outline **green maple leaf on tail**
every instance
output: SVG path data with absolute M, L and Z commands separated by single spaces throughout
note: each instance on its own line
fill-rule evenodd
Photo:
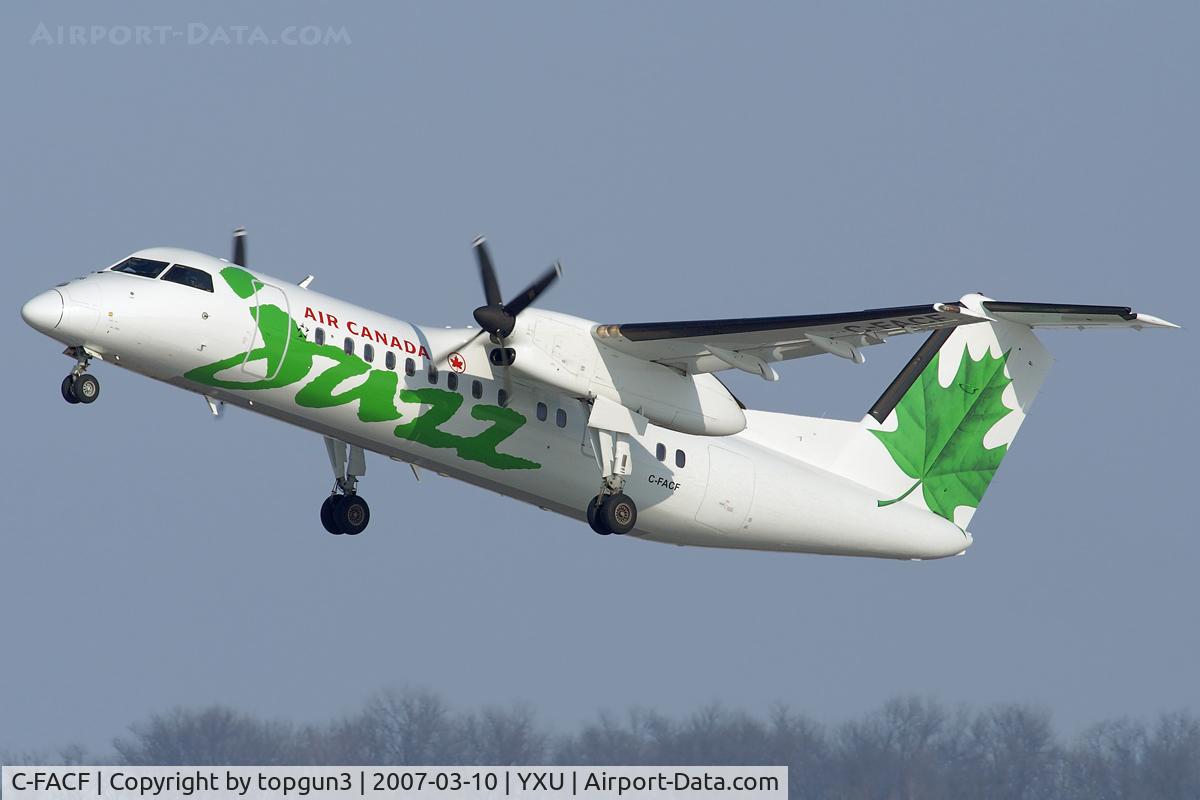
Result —
M 942 387 L 938 379 L 940 351 L 932 360 L 896 406 L 897 428 L 893 431 L 872 430 L 873 434 L 886 446 L 897 466 L 916 482 L 898 498 L 878 501 L 880 507 L 900 502 L 920 485 L 928 509 L 953 522 L 955 508 L 961 506 L 976 507 L 1006 452 L 1007 444 L 987 450 L 982 442 L 986 433 L 1012 410 L 1002 403 L 1001 396 L 1012 380 L 1004 372 L 1008 352 L 997 358 L 986 351 L 979 360 L 972 360 L 965 347 L 958 370 L 950 386 Z

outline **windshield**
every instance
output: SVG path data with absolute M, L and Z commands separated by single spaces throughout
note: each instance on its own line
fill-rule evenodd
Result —
M 195 268 L 180 264 L 176 264 L 163 276 L 163 280 L 176 283 L 209 292 L 213 292 L 213 282 L 209 273 Z
M 111 271 L 123 272 L 149 278 L 157 278 L 168 265 L 166 262 L 135 257 L 131 257 L 113 267 Z

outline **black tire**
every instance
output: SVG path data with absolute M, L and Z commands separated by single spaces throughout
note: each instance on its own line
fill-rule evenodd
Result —
M 369 525 L 370 514 L 369 507 L 365 500 L 357 495 L 344 495 L 336 504 L 333 510 L 334 522 L 341 533 L 352 536 L 360 533 Z
M 77 377 L 74 381 L 71 391 L 74 396 L 80 403 L 89 404 L 98 399 L 100 391 L 100 385 L 98 379 L 87 373 L 83 373 Z
M 626 534 L 636 526 L 637 512 L 636 505 L 633 500 L 623 493 L 619 493 L 605 498 L 599 507 L 597 515 L 597 522 L 617 534 Z
M 73 393 L 74 375 L 68 375 L 63 380 L 61 386 L 61 391 L 63 399 L 70 404 L 77 404 L 81 401 Z
M 599 514 L 598 510 L 600 498 L 601 497 L 597 496 L 592 498 L 587 507 L 586 511 L 588 524 L 595 533 L 602 535 L 609 535 L 613 532 L 603 527 L 599 520 Z
M 341 535 L 342 531 L 337 528 L 334 516 L 334 508 L 340 496 L 331 494 L 322 504 L 320 511 L 320 518 L 322 525 L 328 533 L 335 535 Z

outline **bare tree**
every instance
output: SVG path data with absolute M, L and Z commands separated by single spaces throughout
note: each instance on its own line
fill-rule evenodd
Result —
M 284 764 L 290 762 L 293 742 L 290 725 L 263 722 L 224 707 L 215 706 L 199 710 L 180 709 L 152 716 L 148 722 L 131 726 L 131 738 L 114 740 L 114 746 L 122 763 L 134 765 L 263 765 Z
M 923 800 L 947 796 L 948 767 L 957 760 L 957 728 L 953 719 L 939 703 L 917 697 L 905 697 L 888 702 L 883 709 L 860 721 L 847 723 L 839 730 L 835 755 L 832 796 L 846 798 L 883 798 L 899 800 Z
M 1069 800 L 1139 800 L 1146 797 L 1146 788 L 1143 784 L 1142 767 L 1146 746 L 1147 733 L 1143 724 L 1126 719 L 1102 722 L 1082 733 L 1066 759 L 1065 772 Z
M 598 720 L 584 724 L 578 733 L 562 737 L 557 743 L 554 761 L 560 764 L 599 765 L 616 763 L 632 765 L 653 764 L 652 740 L 647 724 L 649 713 L 639 709 L 634 709 L 627 713 L 626 722 L 619 721 L 610 713 L 602 713 Z
M 505 765 L 537 764 L 545 762 L 549 735 L 538 728 L 533 710 L 527 706 L 518 704 L 507 708 L 489 707 L 478 713 L 465 715 L 460 720 L 461 740 L 465 746 L 463 763 Z
M 1162 715 L 1153 733 L 1147 741 L 1144 759 L 1143 782 L 1153 797 L 1165 800 L 1194 800 L 1200 796 L 1200 718 L 1186 712 Z
M 364 715 L 365 733 L 374 742 L 369 762 L 397 765 L 453 764 L 464 755 L 464 748 L 460 733 L 448 707 L 438 695 L 426 690 L 407 689 L 403 690 L 386 690 L 375 695 L 368 703 Z
M 970 727 L 966 764 L 970 781 L 975 785 L 974 796 L 984 799 L 1036 800 L 1061 797 L 1063 789 L 1062 751 L 1055 741 L 1048 711 L 1018 705 L 1002 705 L 979 713 Z
M 172 711 L 131 727 L 131 736 L 116 740 L 117 758 L 127 764 L 535 764 L 547 762 L 589 764 L 787 764 L 790 799 L 871 800 L 1195 800 L 1200 797 L 1200 718 L 1186 711 L 1162 716 L 1152 728 L 1127 720 L 1108 721 L 1086 730 L 1068 748 L 1055 737 L 1048 711 L 1017 705 L 950 711 L 932 700 L 906 696 L 831 730 L 782 706 L 763 718 L 713 704 L 680 719 L 637 708 L 620 718 L 605 713 L 566 735 L 552 736 L 528 706 L 492 707 L 472 712 L 455 712 L 434 692 L 408 689 L 379 692 L 358 713 L 332 722 L 300 728 L 260 720 L 221 707 Z M 63 763 L 83 763 L 87 753 L 77 746 L 60 751 Z M 39 756 L 5 758 L 5 763 L 46 760 Z

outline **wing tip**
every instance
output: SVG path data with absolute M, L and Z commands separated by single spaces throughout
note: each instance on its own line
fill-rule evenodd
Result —
M 1161 318 L 1152 315 L 1140 313 L 1135 313 L 1134 318 L 1139 326 L 1169 329 L 1182 329 L 1182 326 Z

